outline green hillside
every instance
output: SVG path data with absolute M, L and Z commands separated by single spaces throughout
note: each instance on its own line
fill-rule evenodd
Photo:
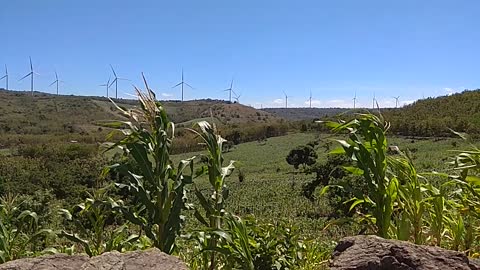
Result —
M 382 113 L 388 121 L 392 123 L 391 130 L 396 133 L 404 135 L 435 136 L 443 136 L 452 134 L 449 128 L 456 131 L 465 132 L 474 135 L 480 133 L 480 90 L 475 90 L 471 91 L 467 90 L 466 91 L 448 96 L 444 96 L 424 99 L 399 109 L 382 109 Z

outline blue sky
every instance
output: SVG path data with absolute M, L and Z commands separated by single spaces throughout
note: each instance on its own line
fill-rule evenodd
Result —
M 106 82 L 111 74 L 109 63 L 114 66 L 119 76 L 133 80 L 119 82 L 119 93 L 122 98 L 134 93 L 131 84 L 141 85 L 140 72 L 144 71 L 151 86 L 159 98 L 180 99 L 180 90 L 170 88 L 179 82 L 183 66 L 186 81 L 196 89 L 186 89 L 185 98 L 228 98 L 228 94 L 220 90 L 228 88 L 231 78 L 235 78 L 234 89 L 242 94 L 240 102 L 257 107 L 281 107 L 284 103 L 282 90 L 288 93 L 290 106 L 306 106 L 310 89 L 313 94 L 313 105 L 322 107 L 341 106 L 352 106 L 353 94 L 357 92 L 357 105 L 369 106 L 374 92 L 381 107 L 394 105 L 393 96 L 399 96 L 402 104 L 420 98 L 480 87 L 480 73 L 476 68 L 479 62 L 480 24 L 478 17 L 480 1 L 474 0 L 404 0 L 400 1 L 370 0 L 257 1 L 249 0 L 235 1 L 215 0 L 193 1 L 114 1 L 16 0 L 2 2 L 0 13 L 0 66 L 8 65 L 10 77 L 10 88 L 21 90 L 29 89 L 28 79 L 19 83 L 18 79 L 29 72 L 28 56 L 32 57 L 35 69 L 41 75 L 36 78 L 36 90 L 54 93 L 55 89 L 47 86 L 54 81 L 55 69 L 66 83 L 60 87 L 63 93 L 81 95 L 105 95 L 105 89 L 98 85 Z

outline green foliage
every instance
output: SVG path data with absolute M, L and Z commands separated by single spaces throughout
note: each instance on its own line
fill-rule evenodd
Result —
M 108 189 L 111 188 L 107 186 L 96 190 L 93 194 L 82 203 L 77 205 L 70 211 L 66 209 L 60 209 L 59 212 L 64 218 L 68 227 L 72 227 L 72 232 L 62 231 L 58 235 L 67 239 L 81 246 L 87 255 L 94 256 L 114 250 L 122 252 L 131 249 L 140 236 L 133 234 L 129 234 L 127 224 L 116 224 L 120 216 L 112 210 L 118 205 L 108 195 Z
M 205 159 L 206 164 L 198 174 L 206 173 L 213 193 L 208 200 L 195 185 L 195 192 L 204 213 L 203 215 L 198 207 L 195 210 L 195 216 L 201 224 L 208 228 L 209 232 L 213 232 L 206 241 L 199 241 L 200 244 L 204 244 L 203 264 L 206 269 L 216 269 L 218 263 L 215 257 L 215 252 L 218 242 L 218 235 L 223 234 L 222 229 L 222 217 L 225 213 L 225 201 L 228 197 L 228 190 L 225 183 L 225 179 L 231 172 L 234 168 L 232 160 L 228 166 L 223 167 L 222 144 L 227 141 L 217 134 L 215 127 L 204 121 L 197 123 L 200 131 L 190 130 L 195 133 L 201 138 L 207 149 L 208 154 Z
M 127 184 L 120 184 L 122 188 L 127 188 L 136 199 L 135 205 L 117 205 L 116 210 L 121 211 L 127 220 L 140 227 L 151 240 L 154 246 L 169 254 L 173 252 L 175 247 L 175 240 L 179 234 L 184 218 L 181 213 L 185 207 L 186 185 L 192 183 L 192 175 L 184 175 L 184 171 L 189 168 L 193 174 L 193 166 L 192 159 L 182 160 L 175 170 L 169 156 L 174 132 L 174 124 L 169 121 L 165 110 L 159 102 L 155 100 L 155 96 L 145 81 L 146 94 L 136 88 L 137 94 L 140 101 L 141 110 L 134 109 L 126 110 L 116 106 L 129 121 L 118 122 L 110 124 L 110 126 L 120 126 L 119 130 L 125 135 L 123 139 L 112 145 L 110 149 L 117 147 L 121 148 L 123 152 L 133 158 L 138 166 L 138 171 L 134 171 L 131 166 L 111 166 L 116 169 L 127 171 L 131 181 Z
M 20 207 L 22 203 L 17 197 L 11 195 L 1 196 L 0 203 L 0 263 L 31 255 L 40 251 L 39 248 L 43 246 L 44 241 L 39 242 L 36 240 L 44 240 L 44 235 L 52 234 L 52 230 L 44 229 L 38 226 L 38 217 L 36 213 L 29 210 L 25 210 L 21 211 Z
M 10 156 L 0 158 L 0 191 L 16 194 L 33 195 L 37 191 L 44 190 L 48 190 L 54 195 L 54 199 L 60 200 L 64 200 L 69 204 L 73 204 L 84 198 L 86 191 L 94 186 L 97 180 L 103 166 L 107 165 L 106 158 L 97 154 L 97 147 L 92 145 L 64 143 L 54 144 L 45 144 L 21 145 L 16 153 Z
M 480 123 L 479 119 L 480 108 L 479 104 L 480 96 L 480 90 L 468 91 L 467 90 L 461 93 L 456 93 L 452 95 L 433 98 L 422 99 L 415 102 L 400 109 L 382 109 L 383 114 L 392 124 L 391 132 L 398 134 L 420 136 L 450 136 L 453 134 L 448 130 L 451 129 L 462 132 L 467 132 L 471 134 L 477 134 L 480 129 Z
M 260 223 L 252 216 L 247 216 L 243 218 L 229 214 L 226 214 L 222 217 L 224 226 L 222 233 L 216 232 L 218 237 L 217 247 L 214 249 L 218 255 L 217 269 L 289 269 L 318 269 L 327 262 L 331 252 L 335 243 L 323 244 L 317 241 L 307 241 L 301 237 L 297 227 L 288 222 L 282 221 L 276 221 L 272 223 Z M 199 257 L 186 259 L 192 269 L 207 269 Z M 197 238 L 206 242 L 210 234 L 205 232 L 199 232 Z
M 308 166 L 315 164 L 318 157 L 316 152 L 312 146 L 308 145 L 303 145 L 305 146 L 299 146 L 294 149 L 292 149 L 286 158 L 287 163 L 291 165 L 296 169 L 298 169 L 301 164 L 304 169 Z
M 372 218 L 367 221 L 374 223 L 377 235 L 387 238 L 392 224 L 392 216 L 396 199 L 398 194 L 398 182 L 397 178 L 387 176 L 387 157 L 386 155 L 388 146 L 385 134 L 389 126 L 382 118 L 371 114 L 360 114 L 357 119 L 342 123 L 329 122 L 328 124 L 334 132 L 348 131 L 348 140 L 337 140 L 343 147 L 335 152 L 343 153 L 356 162 L 356 168 L 348 169 L 358 175 L 362 175 L 367 184 L 368 192 L 363 198 L 355 198 L 350 208 L 352 208 L 359 204 L 366 204 L 372 211 Z

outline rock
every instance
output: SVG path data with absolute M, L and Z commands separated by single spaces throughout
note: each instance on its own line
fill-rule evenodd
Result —
M 4 264 L 0 265 L 0 270 L 29 270 L 33 269 L 38 270 L 111 270 L 175 270 L 187 270 L 186 265 L 177 258 L 166 254 L 157 249 L 152 249 L 144 251 L 137 251 L 124 253 L 114 252 L 108 252 L 98 256 L 89 258 L 87 255 L 76 255 L 70 256 L 63 254 L 58 254 L 33 258 L 26 258 L 8 262 Z
M 480 270 L 480 265 L 478 262 L 471 260 L 464 254 L 459 252 L 447 250 L 437 247 L 416 245 L 409 242 L 393 240 L 388 240 L 375 236 L 359 235 L 361 236 L 348 237 L 341 240 L 336 247 L 333 253 L 330 263 L 330 269 L 335 270 L 410 270 L 417 269 L 421 270 L 440 269 L 445 270 L 449 269 L 464 270 Z

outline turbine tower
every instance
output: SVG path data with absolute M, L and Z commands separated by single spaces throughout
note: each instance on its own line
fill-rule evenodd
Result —
M 6 86 L 5 90 L 8 90 L 8 72 L 7 65 L 5 65 L 5 74 L 4 76 L 0 78 L 0 80 L 5 79 L 6 81 Z
M 288 108 L 288 96 L 284 90 L 283 92 L 285 96 L 285 108 Z
M 224 91 L 224 92 L 228 91 L 229 93 L 229 100 L 231 104 L 232 101 L 232 91 L 235 95 L 235 92 L 233 90 L 233 81 L 234 83 L 233 77 L 231 81 L 230 87 L 222 91 Z
M 38 73 L 34 72 L 31 57 L 29 57 L 30 61 L 30 72 L 26 75 L 20 79 L 18 80 L 20 81 L 28 77 L 29 76 L 31 76 L 31 94 L 33 97 L 34 85 L 34 74 L 39 75 Z
M 396 96 L 398 97 L 394 97 L 395 101 L 395 108 L 398 108 L 398 105 L 400 96 Z
M 48 86 L 53 86 L 51 85 L 56 84 L 56 94 L 58 97 L 59 93 L 59 82 L 64 82 L 60 80 L 59 80 L 57 72 L 55 70 L 55 78 L 57 79 Z
M 102 84 L 98 86 L 105 86 L 106 88 L 106 95 L 108 99 L 109 95 L 109 91 L 111 76 L 110 76 L 106 84 Z
M 117 100 L 118 96 L 118 80 L 128 80 L 128 79 L 117 77 L 117 75 L 111 64 L 110 66 L 114 76 L 114 78 L 110 84 L 109 88 L 114 82 L 115 84 L 115 97 Z
M 310 91 L 309 103 L 309 107 L 312 108 L 312 92 Z
M 171 88 L 177 88 L 175 87 L 181 86 L 181 100 L 183 103 L 184 99 L 184 85 L 186 85 L 192 89 L 194 89 L 193 87 L 184 81 L 184 72 L 182 67 L 182 69 L 181 82 L 180 82 Z
M 353 102 L 353 109 L 356 109 L 356 101 L 357 99 L 356 94 L 356 90 L 355 92 L 353 100 L 352 98 Z
M 241 96 L 241 94 L 238 94 L 238 95 L 234 92 L 233 92 L 235 96 L 234 98 L 238 104 L 240 104 L 239 99 Z

